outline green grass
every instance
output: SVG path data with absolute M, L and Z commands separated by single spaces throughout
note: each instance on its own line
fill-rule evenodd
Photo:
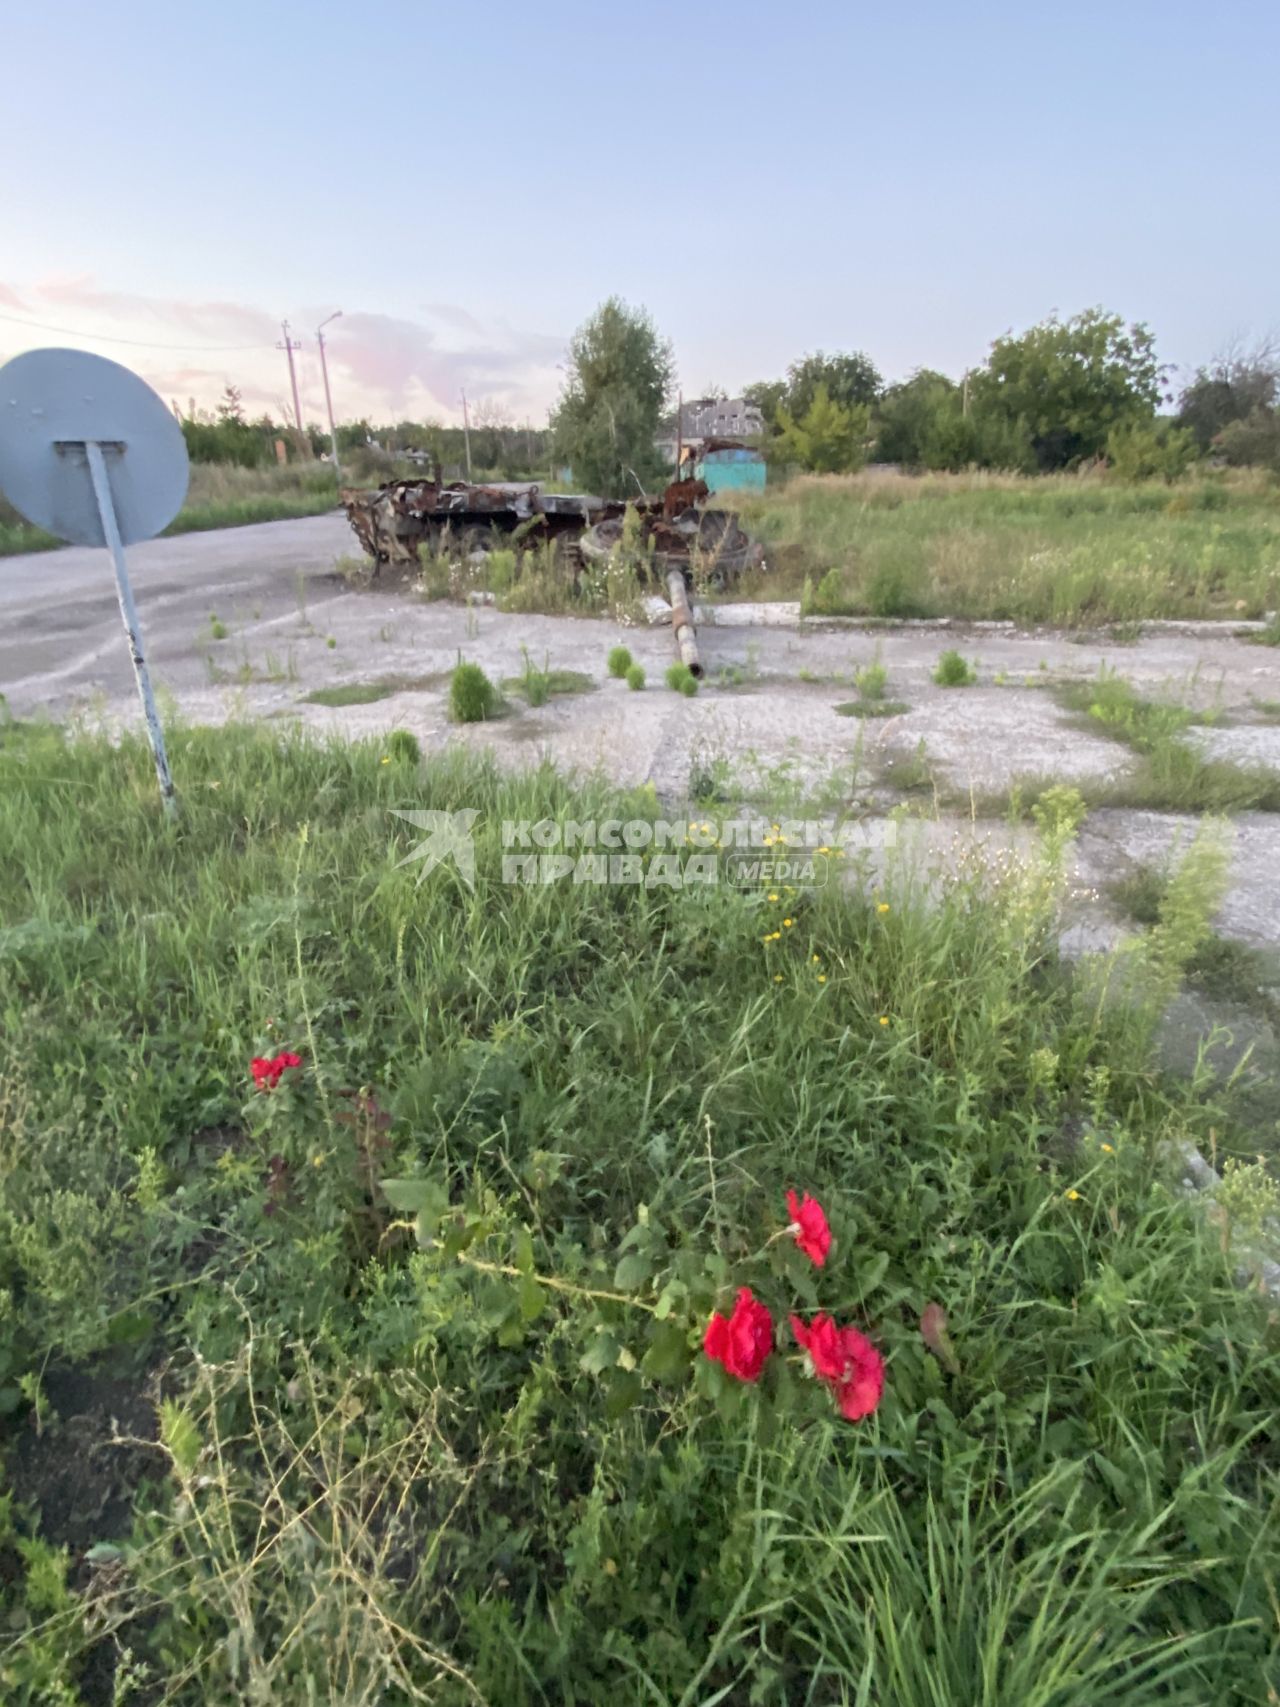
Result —
M 437 673 L 420 676 L 395 675 L 371 681 L 340 684 L 318 688 L 303 696 L 304 702 L 331 707 L 340 707 L 373 703 L 403 692 L 438 691 L 449 684 L 450 672 Z
M 1131 747 L 1139 760 L 1127 775 L 1106 782 L 1081 784 L 1090 803 L 1146 809 L 1210 813 L 1229 813 L 1247 810 L 1280 811 L 1280 774 L 1264 767 L 1211 758 L 1185 738 L 1192 725 L 1214 722 L 1214 717 L 1170 701 L 1151 701 L 1140 696 L 1124 678 L 1104 668 L 1092 682 L 1066 684 L 1056 689 L 1060 702 L 1086 719 L 1089 726 Z
M 1276 953 L 1208 930 L 1188 958 L 1185 970 L 1188 980 L 1209 999 L 1235 1004 L 1255 1012 L 1275 1026 L 1280 1024 L 1280 958 Z M 1122 909 L 1135 923 L 1149 928 L 1159 923 L 1169 889 L 1170 870 L 1167 864 L 1138 863 L 1110 886 L 1110 894 Z
M 338 501 L 336 477 L 327 464 L 299 463 L 278 467 L 251 469 L 196 463 L 191 466 L 191 479 L 187 499 L 175 520 L 164 530 L 167 535 L 315 515 L 336 509 Z M 30 525 L 0 496 L 0 556 L 55 548 L 62 542 Z
M 870 702 L 882 700 L 886 697 L 888 676 L 887 667 L 883 664 L 877 647 L 876 655 L 871 662 L 856 669 L 854 676 L 854 685 L 861 699 Z
M 1280 602 L 1280 487 L 1254 478 L 1197 479 L 1175 488 L 1152 484 L 1129 486 L 1085 475 L 1034 477 L 980 475 L 915 477 L 871 471 L 850 477 L 805 477 L 740 500 L 743 523 L 766 544 L 768 573 L 744 577 L 736 592 L 750 598 L 795 598 L 808 583 L 807 608 L 817 614 L 889 618 L 949 616 L 1090 627 L 1169 617 L 1259 618 Z
M 911 708 L 906 702 L 887 699 L 860 699 L 837 704 L 834 708 L 837 715 L 864 719 L 898 716 Z
M 553 697 L 587 693 L 595 690 L 596 684 L 590 676 L 580 671 L 535 666 L 526 649 L 524 670 L 520 675 L 502 679 L 502 691 L 521 696 L 532 707 L 541 706 Z
M 164 824 L 146 745 L 8 725 L 0 737 L 0 1236 L 0 1405 L 7 1411 L 0 1524 L 0 1695 L 13 1707 L 110 1700 L 142 1702 L 579 1703 L 1001 1704 L 1263 1703 L 1276 1666 L 1280 1352 L 1265 1300 L 1236 1284 L 1230 1242 L 1167 1186 L 1163 1144 L 1233 1140 L 1212 1085 L 1161 1080 L 1139 1014 L 1056 964 L 1054 906 L 1067 850 L 994 883 L 959 878 L 939 893 L 892 865 L 879 887 L 887 913 L 836 886 L 769 899 L 766 890 L 502 882 L 502 822 L 652 816 L 655 799 L 448 755 L 420 764 L 412 741 L 338 745 L 250 727 L 168 731 L 182 817 Z M 783 1323 L 794 1306 L 860 1324 L 887 1357 L 886 1397 L 873 1419 L 847 1425 L 802 1370 Z M 780 1344 L 758 1388 L 729 1383 L 698 1351 L 705 1321 L 745 1277 L 777 1314 Z M 394 813 L 475 810 L 475 881 L 406 859 L 426 833 Z M 790 1185 L 826 1204 L 836 1241 L 824 1271 L 808 1265 L 785 1232 Z M 248 1061 L 284 1049 L 303 1057 L 273 1093 L 254 1092 Z M 931 1300 L 947 1311 L 954 1367 L 925 1348 L 918 1317 Z M 155 1446 L 107 1449 L 114 1419 Z

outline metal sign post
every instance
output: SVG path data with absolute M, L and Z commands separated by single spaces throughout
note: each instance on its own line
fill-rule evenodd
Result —
M 0 367 L 0 489 L 27 519 L 68 542 L 107 548 L 113 563 L 117 592 L 165 811 L 170 817 L 176 812 L 176 796 L 142 642 L 141 628 L 127 569 L 124 545 L 157 535 L 176 515 L 186 495 L 189 467 L 183 432 L 156 393 L 134 374 L 114 362 L 81 352 L 55 349 L 29 352 Z M 56 577 L 56 556 L 51 563 L 51 579 Z
M 155 763 L 162 800 L 166 813 L 171 817 L 176 813 L 177 803 L 161 726 L 142 644 L 141 629 L 134 601 L 101 444 L 96 440 L 82 442 L 107 547 L 113 560 L 119 603 Z

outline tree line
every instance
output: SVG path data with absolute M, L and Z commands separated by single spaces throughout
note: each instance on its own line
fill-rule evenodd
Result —
M 1106 461 L 1124 478 L 1176 478 L 1196 459 L 1210 454 L 1229 464 L 1262 466 L 1280 472 L 1280 349 L 1272 342 L 1234 346 L 1197 371 L 1174 404 L 1169 369 L 1158 361 L 1150 327 L 1093 307 L 1065 320 L 1055 315 L 1021 333 L 996 338 L 985 363 L 957 380 L 931 369 L 919 369 L 903 382 L 886 386 L 873 359 L 863 352 L 805 354 L 779 379 L 749 385 L 743 395 L 760 408 L 766 427 L 760 446 L 772 463 L 815 472 L 849 472 L 874 459 L 912 469 L 954 471 L 973 466 L 1040 473 Z M 608 493 L 625 493 L 668 472 L 655 443 L 673 395 L 674 354 L 647 314 L 611 297 L 574 335 L 565 385 L 551 420 L 554 451 L 580 483 Z
M 302 430 L 274 421 L 268 413 L 251 420 L 245 414 L 238 388 L 229 383 L 214 410 L 195 410 L 179 416 L 190 459 L 252 468 L 267 466 L 277 460 L 276 443 L 283 440 L 288 457 L 321 458 L 329 455 L 332 447 L 328 429 L 311 423 Z M 382 424 L 363 419 L 336 424 L 339 455 L 350 461 L 359 479 L 387 473 L 408 452 L 422 452 L 450 478 L 463 474 L 468 464 L 466 431 L 434 421 L 403 420 Z M 549 466 L 551 439 L 550 429 L 515 425 L 500 405 L 482 400 L 476 404 L 470 431 L 470 466 L 475 479 L 523 479 L 544 475 Z
M 1094 308 L 1063 321 L 1054 315 L 1023 333 L 995 339 L 986 363 L 957 380 L 934 370 L 921 369 L 899 384 L 885 386 L 872 360 L 863 353 L 806 356 L 788 369 L 786 379 L 749 386 L 744 394 L 761 408 L 767 426 L 766 449 L 780 461 L 816 471 L 851 471 L 870 458 L 915 469 L 952 471 L 973 466 L 1042 473 L 1103 461 L 1127 478 L 1175 478 L 1200 456 L 1212 455 L 1229 464 L 1263 466 L 1280 473 L 1280 352 L 1270 339 L 1250 347 L 1237 343 L 1197 371 L 1176 400 L 1168 387 L 1169 369 L 1157 361 L 1151 329 Z
M 888 386 L 865 352 L 805 354 L 781 378 L 746 386 L 744 396 L 760 408 L 765 426 L 760 449 L 778 466 L 817 472 L 851 472 L 872 460 L 918 470 L 954 471 L 973 466 L 1033 473 L 1106 462 L 1123 478 L 1174 480 L 1200 457 L 1280 472 L 1280 346 L 1274 340 L 1232 345 L 1193 375 L 1176 399 L 1148 326 L 1095 307 L 1068 318 L 1051 317 L 1025 331 L 996 338 L 984 363 L 958 379 L 924 368 Z M 657 488 L 672 472 L 658 441 L 664 423 L 670 425 L 676 371 L 673 350 L 647 313 L 612 296 L 572 336 L 563 389 L 546 428 L 514 425 L 498 405 L 478 403 L 470 431 L 470 466 L 474 479 L 537 479 L 567 465 L 580 488 L 617 496 Z M 317 426 L 301 434 L 263 418 L 247 421 L 236 389 L 229 385 L 217 410 L 181 421 L 192 459 L 258 465 L 273 460 L 281 436 L 295 454 L 324 455 L 329 435 Z M 461 427 L 406 420 L 380 427 L 362 419 L 337 427 L 340 451 L 359 454 L 356 477 L 367 477 L 409 451 L 425 452 L 451 478 L 467 467 L 466 435 Z

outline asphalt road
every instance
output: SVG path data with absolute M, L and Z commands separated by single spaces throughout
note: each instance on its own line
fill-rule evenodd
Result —
M 346 590 L 332 569 L 337 558 L 357 551 L 345 517 L 335 514 L 161 538 L 128 547 L 127 558 L 149 660 L 160 678 L 186 674 L 201 630 L 207 637 L 211 612 L 232 627 L 245 620 L 271 620 L 303 606 L 313 610 Z M 16 713 L 40 707 L 54 710 L 99 693 L 113 699 L 132 690 L 133 680 L 109 556 L 105 550 L 71 546 L 61 550 L 0 558 L 0 688 Z

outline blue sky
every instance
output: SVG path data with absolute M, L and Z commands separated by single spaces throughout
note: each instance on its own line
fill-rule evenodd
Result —
M 1280 130 L 1273 97 L 1280 64 L 1280 8 L 1259 4 L 919 4 L 910 9 L 856 3 L 496 4 L 179 4 L 44 2 L 6 15 L 0 209 L 0 357 L 51 341 L 98 349 L 140 370 L 167 395 L 211 401 L 228 378 L 276 413 L 288 392 L 277 322 L 286 314 L 304 338 L 335 307 L 331 346 L 338 413 L 455 417 L 459 389 L 537 422 L 555 395 L 567 335 L 611 291 L 648 307 L 674 344 L 685 394 L 775 375 L 805 349 L 865 348 L 891 380 L 922 364 L 959 373 L 1003 330 L 1098 303 L 1153 325 L 1162 358 L 1190 369 L 1232 336 L 1280 328 Z M 321 415 L 318 369 L 308 346 L 301 366 L 307 414 Z M 84 335 L 44 333 L 36 320 Z

